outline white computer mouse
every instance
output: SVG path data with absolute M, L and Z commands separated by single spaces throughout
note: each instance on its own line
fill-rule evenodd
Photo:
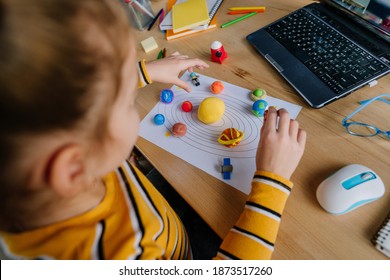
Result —
M 365 166 L 357 164 L 351 164 L 342 168 L 327 178 L 318 186 L 316 194 L 319 204 L 329 213 L 337 215 L 344 214 L 363 205 L 376 200 L 383 196 L 385 191 L 384 183 L 374 171 Z

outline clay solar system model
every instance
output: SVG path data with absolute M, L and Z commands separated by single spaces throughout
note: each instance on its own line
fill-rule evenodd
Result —
M 174 94 L 172 90 L 170 89 L 163 89 L 160 93 L 160 101 L 166 104 L 170 104 L 173 100 L 174 98 Z
M 221 42 L 217 41 L 213 41 L 211 45 L 211 61 L 213 62 L 217 62 L 221 64 L 222 64 L 223 60 L 227 58 L 228 56 L 228 55 L 223 46 Z
M 267 110 L 268 106 L 268 102 L 262 99 L 261 99 L 254 102 L 252 108 L 252 113 L 256 116 L 261 118 L 264 117 L 264 112 Z
M 225 110 L 225 104 L 223 100 L 219 98 L 215 97 L 206 97 L 200 104 L 198 110 L 198 119 L 202 122 L 206 124 L 211 124 L 216 122 L 220 120 L 224 114 Z
M 193 106 L 191 102 L 189 101 L 184 101 L 181 106 L 182 110 L 185 112 L 191 112 L 193 108 Z
M 154 117 L 154 123 L 157 125 L 163 125 L 165 121 L 165 119 L 164 115 L 160 114 L 156 114 Z
M 219 94 L 223 92 L 224 87 L 223 83 L 220 81 L 216 81 L 212 83 L 210 87 L 211 92 L 215 94 Z
M 173 136 L 177 137 L 181 137 L 185 135 L 187 131 L 187 127 L 184 123 L 178 122 L 179 123 L 175 123 L 172 128 L 172 132 Z
M 264 89 L 260 89 L 258 88 L 254 90 L 251 94 L 251 99 L 252 101 L 256 101 L 261 99 L 265 99 L 265 98 L 267 95 L 265 90 Z
M 224 130 L 218 139 L 218 142 L 223 145 L 229 148 L 232 148 L 238 145 L 244 136 L 244 132 L 242 132 L 235 128 L 228 128 Z

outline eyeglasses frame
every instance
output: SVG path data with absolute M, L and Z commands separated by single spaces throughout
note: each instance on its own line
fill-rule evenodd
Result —
M 379 134 L 382 134 L 386 136 L 390 139 L 390 131 L 383 131 L 375 126 L 364 123 L 358 122 L 347 122 L 350 118 L 365 108 L 370 104 L 377 100 L 382 101 L 390 105 L 390 100 L 385 99 L 384 97 L 390 98 L 390 94 L 382 94 L 373 98 L 361 101 L 358 103 L 362 105 L 342 120 L 342 124 L 346 129 L 349 134 L 357 136 L 366 137 L 370 137 L 375 136 Z M 363 126 L 368 127 L 376 131 L 376 133 L 374 134 L 368 135 L 364 135 L 352 132 L 348 128 L 351 124 Z

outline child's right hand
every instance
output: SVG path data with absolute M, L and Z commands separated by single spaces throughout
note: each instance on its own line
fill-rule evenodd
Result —
M 184 70 L 189 70 L 187 71 L 192 72 L 194 67 L 200 69 L 208 68 L 210 66 L 200 59 L 194 58 L 190 58 L 186 55 L 182 55 L 176 52 L 171 55 L 165 58 L 149 62 L 146 65 L 146 69 L 148 74 L 152 81 L 164 83 L 169 83 L 174 84 L 182 88 L 188 92 L 191 90 L 191 86 L 187 83 L 179 78 L 179 74 Z
M 281 109 L 277 111 L 274 107 L 270 107 L 264 119 L 263 125 L 261 129 L 261 137 L 260 139 L 256 157 L 256 164 L 257 170 L 272 172 L 289 180 L 292 174 L 295 170 L 303 154 L 306 141 L 306 132 L 299 127 L 299 123 L 295 120 L 290 119 L 290 116 L 287 110 Z

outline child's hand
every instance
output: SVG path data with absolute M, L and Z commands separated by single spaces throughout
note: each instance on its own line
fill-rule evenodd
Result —
M 256 158 L 256 162 L 257 170 L 268 171 L 280 175 L 287 179 L 289 179 L 296 168 L 303 154 L 306 141 L 306 132 L 299 128 L 299 124 L 297 121 L 290 119 L 290 116 L 286 109 L 281 109 L 277 111 L 274 107 L 270 107 L 264 119 L 264 123 L 261 129 L 261 137 L 258 148 Z
M 188 92 L 191 90 L 191 86 L 187 83 L 182 80 L 178 77 L 181 71 L 186 70 L 192 72 L 193 67 L 200 69 L 208 68 L 210 66 L 203 61 L 199 59 L 194 58 L 190 58 L 185 55 L 181 55 L 176 52 L 170 56 L 165 58 L 146 63 L 146 70 L 150 78 L 154 82 L 158 82 L 165 83 L 174 84 L 182 88 Z

